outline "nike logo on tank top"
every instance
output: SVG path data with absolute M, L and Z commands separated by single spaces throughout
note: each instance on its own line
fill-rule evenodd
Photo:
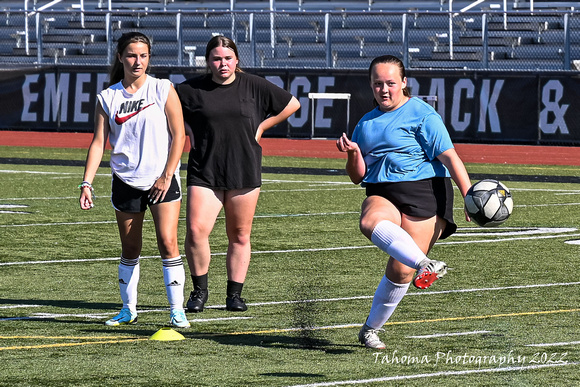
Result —
M 148 107 L 154 105 L 154 103 L 142 107 L 144 101 L 142 98 L 141 100 L 129 101 L 122 104 L 121 105 L 115 116 L 115 122 L 119 125 L 123 124 L 128 120 L 136 115 Z M 120 116 L 120 113 L 124 115 Z

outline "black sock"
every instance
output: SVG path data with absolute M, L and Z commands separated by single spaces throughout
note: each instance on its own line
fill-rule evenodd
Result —
M 200 290 L 198 289 L 207 290 L 208 286 L 208 275 L 206 272 L 206 274 L 198 276 L 191 275 L 191 276 L 193 283 L 194 290 Z
M 241 294 L 244 283 L 235 282 L 235 281 L 228 280 L 227 283 L 227 297 L 230 298 L 234 295 L 237 294 L 239 297 Z

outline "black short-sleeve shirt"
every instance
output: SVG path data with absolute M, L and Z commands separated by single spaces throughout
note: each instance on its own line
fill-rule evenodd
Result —
M 189 155 L 187 174 L 187 185 L 201 186 L 221 190 L 261 187 L 261 172 L 262 148 L 255 139 L 258 125 L 270 115 L 277 115 L 287 106 L 292 97 L 290 93 L 261 77 L 237 71 L 235 81 L 224 86 L 214 82 L 209 74 L 187 80 L 176 87 L 183 109 L 184 118 L 193 131 L 193 146 Z

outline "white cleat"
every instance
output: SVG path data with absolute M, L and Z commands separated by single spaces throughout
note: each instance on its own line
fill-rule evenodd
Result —
M 379 349 L 386 349 L 386 345 L 381 341 L 378 335 L 378 332 L 382 332 L 385 330 L 381 328 L 375 329 L 370 327 L 365 323 L 361 328 L 359 332 L 358 337 L 360 343 L 364 344 L 366 348 Z

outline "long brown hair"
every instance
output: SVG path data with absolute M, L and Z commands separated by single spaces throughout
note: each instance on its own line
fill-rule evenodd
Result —
M 372 78 L 372 70 L 375 65 L 383 63 L 386 64 L 391 64 L 395 65 L 399 68 L 399 72 L 402 80 L 406 77 L 404 64 L 400 59 L 392 55 L 383 55 L 373 59 L 369 67 L 368 72 L 369 82 Z M 403 95 L 407 97 L 411 97 L 410 92 L 406 86 L 403 90 Z M 373 99 L 375 106 L 379 106 L 378 105 L 377 101 Z
M 235 72 L 243 72 L 239 65 L 239 56 L 237 47 L 234 41 L 227 37 L 222 35 L 216 35 L 210 39 L 206 46 L 205 58 L 207 64 L 209 61 L 209 57 L 212 50 L 217 47 L 223 47 L 231 49 L 235 54 L 236 58 L 238 62 L 235 69 Z
M 142 33 L 138 32 L 129 32 L 125 33 L 118 39 L 117 44 L 116 52 L 111 65 L 109 73 L 109 86 L 113 85 L 117 83 L 123 79 L 124 73 L 123 64 L 120 62 L 119 57 L 122 56 L 125 50 L 129 44 L 138 42 L 146 44 L 148 47 L 149 54 L 151 54 L 151 40 L 147 36 Z M 149 64 L 146 70 L 147 72 L 149 69 Z

